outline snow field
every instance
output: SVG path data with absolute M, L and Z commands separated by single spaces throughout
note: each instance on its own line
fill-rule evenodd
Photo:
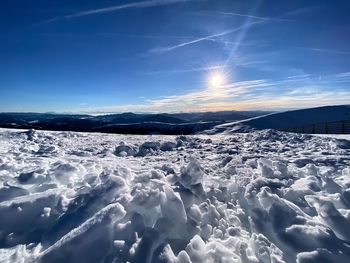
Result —
M 232 262 L 350 262 L 350 143 L 345 136 L 340 139 L 316 137 L 267 130 L 242 134 L 227 135 L 169 136 L 131 136 L 64 132 L 22 131 L 0 129 L 0 262 Z

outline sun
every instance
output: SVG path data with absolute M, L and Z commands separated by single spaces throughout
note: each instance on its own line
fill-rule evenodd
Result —
M 217 73 L 212 74 L 209 79 L 210 85 L 211 86 L 215 88 L 217 88 L 223 85 L 224 83 L 224 76 L 220 73 L 217 72 Z

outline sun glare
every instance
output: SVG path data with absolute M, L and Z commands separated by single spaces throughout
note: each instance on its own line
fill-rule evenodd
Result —
M 216 88 L 222 86 L 224 82 L 224 78 L 222 74 L 218 73 L 214 73 L 211 77 L 210 75 L 210 84 L 211 86 Z

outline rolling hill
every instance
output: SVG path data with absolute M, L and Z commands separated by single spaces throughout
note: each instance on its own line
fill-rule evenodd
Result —
M 350 105 L 342 105 L 338 106 L 328 106 L 313 108 L 274 113 L 256 117 L 241 121 L 233 122 L 217 126 L 207 132 L 207 133 L 236 132 L 244 132 L 254 130 L 270 129 L 287 130 L 292 127 L 299 127 L 304 125 L 308 125 L 347 120 L 350 120 Z

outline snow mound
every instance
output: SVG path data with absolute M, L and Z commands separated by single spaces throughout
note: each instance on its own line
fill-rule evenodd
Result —
M 24 132 L 0 129 L 0 262 L 209 262 L 350 262 L 350 157 L 349 136 L 338 139 L 286 133 L 270 130 L 257 131 L 245 134 L 180 136 L 138 136 L 36 131 Z
M 115 155 L 119 156 L 120 157 L 132 156 L 137 157 L 143 157 L 147 155 L 154 155 L 158 153 L 160 151 L 166 152 L 167 151 L 173 151 L 178 145 L 178 143 L 173 142 L 169 141 L 163 142 L 161 143 L 157 141 L 148 141 L 143 143 L 139 146 L 125 143 L 124 141 L 121 141 L 114 151 Z

